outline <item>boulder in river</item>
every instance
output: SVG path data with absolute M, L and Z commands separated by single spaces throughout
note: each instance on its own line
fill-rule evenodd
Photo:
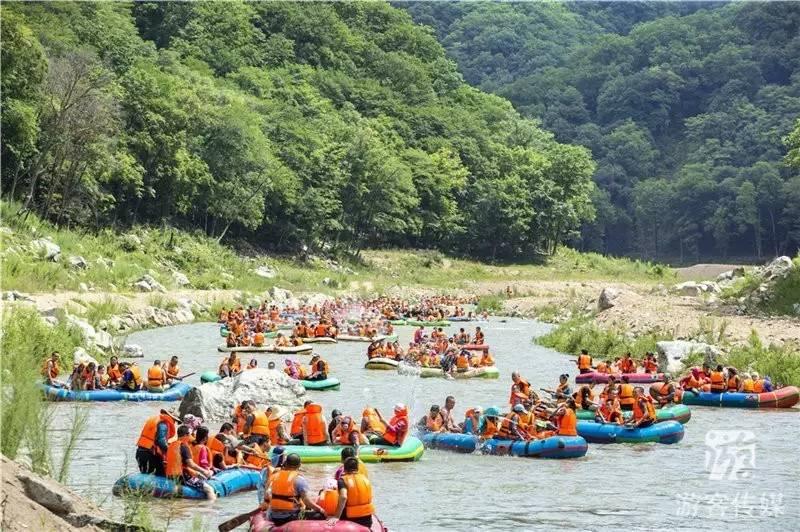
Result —
M 204 384 L 189 391 L 180 404 L 179 409 L 180 417 L 189 414 L 202 417 L 206 422 L 228 420 L 235 406 L 245 400 L 254 400 L 259 409 L 265 409 L 269 406 L 280 406 L 290 411 L 301 407 L 306 395 L 305 388 L 297 381 L 291 379 L 280 371 L 260 368 L 245 371 L 238 376 Z
M 675 376 L 683 370 L 683 360 L 692 353 L 701 353 L 704 357 L 704 361 L 713 364 L 717 356 L 721 354 L 718 348 L 708 344 L 699 342 L 691 341 L 676 340 L 674 341 L 662 341 L 656 342 L 659 370 L 671 373 Z

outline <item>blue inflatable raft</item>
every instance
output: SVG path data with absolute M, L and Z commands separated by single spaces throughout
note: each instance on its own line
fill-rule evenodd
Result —
M 123 391 L 110 389 L 90 391 L 74 391 L 63 388 L 59 388 L 46 385 L 42 385 L 45 395 L 48 400 L 59 401 L 96 401 L 100 402 L 119 401 L 176 401 L 180 400 L 188 393 L 192 386 L 183 382 L 179 382 L 162 392 L 152 392 L 144 390 L 136 392 Z
M 523 441 L 502 440 L 494 438 L 482 441 L 478 436 L 469 434 L 447 433 L 425 433 L 419 437 L 426 447 L 465 453 L 471 453 L 477 450 L 485 454 L 558 459 L 583 457 L 586 453 L 588 448 L 587 442 L 583 437 L 555 436 L 541 440 Z
M 678 421 L 671 420 L 661 422 L 642 428 L 628 428 L 623 425 L 611 423 L 599 423 L 588 421 L 577 421 L 577 433 L 590 443 L 598 443 L 602 444 L 613 443 L 640 443 L 653 442 L 665 444 L 675 444 L 684 438 L 684 426 Z
M 141 473 L 132 473 L 117 480 L 112 489 L 113 494 L 118 496 L 131 492 L 142 493 L 162 498 L 175 497 L 191 499 L 206 499 L 205 493 L 201 490 L 178 484 L 164 477 Z M 257 489 L 262 479 L 260 470 L 245 468 L 231 468 L 219 472 L 206 482 L 212 486 L 218 497 L 225 497 L 239 492 Z

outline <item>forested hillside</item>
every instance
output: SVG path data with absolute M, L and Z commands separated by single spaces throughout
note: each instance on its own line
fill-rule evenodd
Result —
M 583 225 L 579 247 L 607 252 L 689 260 L 793 253 L 800 245 L 800 171 L 786 167 L 784 139 L 800 115 L 800 2 L 676 3 L 660 2 L 492 3 L 417 2 L 403 5 L 419 23 L 431 25 L 469 83 L 510 99 L 523 115 L 540 119 L 544 128 L 554 131 L 558 141 L 589 146 L 597 163 L 596 220 Z
M 432 248 L 486 258 L 519 258 L 535 252 L 548 252 L 594 214 L 591 203 L 593 163 L 587 149 L 558 143 L 533 121 L 522 119 L 507 100 L 468 86 L 429 29 L 414 24 L 407 13 L 383 3 L 196 2 L 146 3 L 4 3 L 2 7 L 2 160 L 3 195 L 59 225 L 91 229 L 144 224 L 202 230 L 219 239 L 234 237 L 263 249 L 292 250 L 301 247 L 356 252 L 365 246 L 408 246 Z

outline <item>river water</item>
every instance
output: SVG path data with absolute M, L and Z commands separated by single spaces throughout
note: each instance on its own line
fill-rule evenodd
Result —
M 391 530 L 410 531 L 449 530 L 543 530 L 566 529 L 593 530 L 627 529 L 644 530 L 800 530 L 800 410 L 756 411 L 694 407 L 684 440 L 677 445 L 591 445 L 585 458 L 561 461 L 457 454 L 427 449 L 420 463 L 368 464 L 378 515 Z M 508 396 L 511 371 L 518 370 L 536 387 L 554 388 L 559 374 L 576 372 L 568 356 L 533 344 L 531 339 L 546 332 L 549 326 L 529 320 L 495 319 L 482 324 L 502 375 L 499 380 L 452 381 L 401 376 L 393 372 L 363 370 L 366 344 L 350 343 L 314 346 L 330 362 L 331 372 L 343 382 L 340 391 L 310 392 L 328 414 L 334 407 L 357 417 L 365 405 L 377 406 L 386 415 L 397 401 L 409 403 L 415 420 L 425 414 L 431 403 L 443 404 L 446 395 L 455 395 L 457 417 L 469 406 L 504 406 Z M 124 503 L 111 495 L 111 486 L 123 473 L 135 471 L 135 443 L 144 421 L 165 403 L 92 403 L 76 407 L 89 410 L 87 430 L 79 441 L 68 479 L 71 486 L 120 516 Z M 144 331 L 130 335 L 128 342 L 144 346 L 146 367 L 152 359 L 179 355 L 183 372 L 198 371 L 188 382 L 198 385 L 200 372 L 215 368 L 222 356 L 215 350 L 221 339 L 216 324 L 194 324 Z M 169 530 L 215 529 L 220 522 L 256 507 L 256 495 L 252 491 L 212 502 L 147 501 L 156 520 L 169 519 Z M 736 452 L 719 455 L 705 443 L 708 432 L 723 430 L 742 430 L 755 434 L 755 448 L 746 444 Z M 303 466 L 315 490 L 333 473 L 336 464 Z M 75 405 L 57 404 L 53 435 L 60 440 Z M 261 367 L 271 360 L 282 363 L 283 355 L 258 355 Z M 397 327 L 402 341 L 406 344 L 412 335 L 412 327 Z

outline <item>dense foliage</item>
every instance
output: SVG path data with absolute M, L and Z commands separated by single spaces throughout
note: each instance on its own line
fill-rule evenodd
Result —
M 419 23 L 430 24 L 470 84 L 509 98 L 523 115 L 540 118 L 545 128 L 554 131 L 557 140 L 590 147 L 598 166 L 593 178 L 599 186 L 593 198 L 598 216 L 584 225 L 578 245 L 586 249 L 663 258 L 698 259 L 702 257 L 757 256 L 794 253 L 800 245 L 800 173 L 782 164 L 786 150 L 782 142 L 800 113 L 800 4 L 791 2 L 683 3 L 652 2 L 556 3 L 419 2 L 404 5 Z M 799 133 L 788 139 L 794 143 L 796 164 Z
M 430 31 L 413 23 L 409 15 L 384 3 L 197 2 L 145 3 L 7 3 L 2 6 L 2 151 L 4 195 L 61 226 L 124 227 L 139 223 L 197 228 L 217 238 L 234 235 L 262 248 L 284 250 L 302 246 L 358 252 L 364 245 L 428 247 L 499 259 L 552 250 L 592 216 L 593 163 L 587 149 L 558 143 L 532 120 L 522 119 L 508 101 L 467 86 Z

